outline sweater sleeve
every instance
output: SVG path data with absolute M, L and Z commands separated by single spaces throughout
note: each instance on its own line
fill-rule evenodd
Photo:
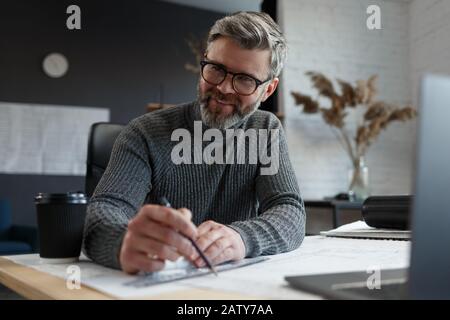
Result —
M 252 257 L 260 255 L 265 255 L 276 254 L 289 251 L 299 247 L 303 240 L 305 232 L 305 222 L 306 218 L 304 206 L 300 193 L 296 177 L 289 159 L 286 140 L 284 132 L 280 122 L 276 119 L 272 129 L 278 129 L 278 138 L 272 139 L 268 139 L 268 144 L 267 149 L 272 150 L 271 145 L 278 142 L 279 150 L 279 161 L 278 170 L 274 167 L 272 174 L 261 175 L 261 167 L 256 181 L 256 195 L 260 206 L 259 209 L 260 214 L 256 217 L 249 220 L 235 222 L 229 225 L 240 234 L 245 244 L 247 257 Z M 274 153 L 271 153 L 271 159 L 274 160 Z M 276 157 L 276 148 L 273 148 Z
M 138 211 L 151 187 L 151 169 L 147 153 L 148 147 L 144 136 L 137 123 L 133 121 L 123 130 L 116 140 L 111 155 L 109 164 L 88 204 L 84 230 L 83 245 L 83 252 L 94 261 L 105 266 L 120 269 L 119 256 L 122 240 L 127 228 L 128 222 Z

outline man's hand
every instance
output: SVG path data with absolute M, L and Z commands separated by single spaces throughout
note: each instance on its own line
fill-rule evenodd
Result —
M 191 260 L 196 250 L 184 235 L 195 239 L 197 236 L 197 228 L 191 221 L 191 212 L 185 208 L 177 210 L 159 205 L 144 205 L 134 218 L 129 222 L 127 231 L 124 237 L 120 251 L 119 260 L 123 271 L 130 273 L 136 273 L 140 271 L 152 272 L 163 269 L 165 260 L 176 261 L 181 255 Z
M 219 264 L 226 261 L 243 259 L 245 256 L 246 249 L 240 234 L 231 228 L 222 224 L 210 220 L 201 224 L 198 228 L 198 238 L 196 239 L 196 243 L 214 265 Z M 193 258 L 194 262 L 197 267 L 204 267 L 205 263 L 199 255 L 196 252 Z

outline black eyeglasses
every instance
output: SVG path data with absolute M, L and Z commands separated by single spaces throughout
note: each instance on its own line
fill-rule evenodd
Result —
M 201 74 L 204 80 L 209 83 L 213 85 L 218 85 L 222 83 L 226 78 L 227 74 L 232 74 L 232 82 L 233 88 L 238 94 L 243 95 L 250 95 L 254 93 L 260 85 L 272 79 L 270 78 L 264 81 L 259 80 L 247 74 L 243 73 L 234 73 L 227 70 L 223 65 L 203 60 L 200 62 L 201 68 Z

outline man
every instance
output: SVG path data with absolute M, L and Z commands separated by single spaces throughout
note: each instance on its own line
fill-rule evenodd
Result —
M 288 155 L 284 132 L 278 119 L 273 114 L 256 109 L 276 90 L 286 54 L 286 42 L 276 23 L 267 15 L 262 13 L 240 12 L 217 21 L 210 31 L 199 82 L 197 101 L 150 113 L 131 121 L 116 140 L 110 162 L 88 206 L 83 247 L 85 254 L 96 262 L 131 273 L 162 270 L 165 260 L 176 261 L 181 255 L 199 267 L 205 265 L 186 237 L 191 237 L 214 264 L 261 255 L 275 254 L 295 249 L 300 245 L 304 237 L 305 213 L 297 182 Z M 251 132 L 258 133 L 258 153 L 254 150 L 255 143 L 248 139 L 234 147 L 230 143 L 235 137 L 228 137 L 220 143 L 220 134 L 227 132 Z M 213 135 L 217 139 L 212 157 L 218 156 L 223 147 L 227 149 L 227 159 L 223 161 L 206 161 L 204 147 Z M 268 148 L 276 165 L 274 170 L 265 170 L 263 156 L 255 162 L 255 155 Z M 179 130 L 187 134 L 184 138 L 203 136 L 203 141 L 181 150 Z M 228 161 L 235 151 L 249 151 L 238 162 Z M 158 199 L 164 196 L 171 202 L 173 209 L 158 205 Z M 262 134 L 273 133 L 270 139 L 263 140 Z

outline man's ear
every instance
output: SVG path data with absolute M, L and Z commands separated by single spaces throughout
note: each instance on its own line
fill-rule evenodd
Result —
M 278 85 L 279 81 L 279 79 L 280 78 L 276 77 L 275 78 L 271 80 L 269 84 L 267 86 L 265 90 L 263 95 L 262 102 L 266 101 L 273 93 L 276 89 Z

